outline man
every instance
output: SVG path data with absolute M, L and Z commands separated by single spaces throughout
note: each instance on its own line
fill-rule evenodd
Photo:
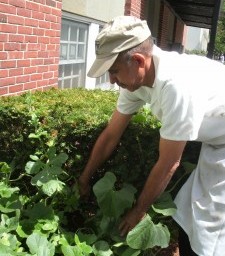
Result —
M 116 83 L 121 87 L 116 109 L 108 125 L 97 140 L 87 164 L 79 180 L 81 196 L 87 194 L 90 188 L 89 183 L 91 177 L 99 166 L 108 158 L 118 143 L 133 114 L 146 103 L 150 104 L 152 113 L 157 116 L 161 123 L 159 147 L 159 158 L 150 172 L 145 185 L 136 203 L 124 218 L 119 227 L 122 235 L 127 234 L 144 216 L 149 207 L 164 190 L 178 167 L 187 141 L 202 141 L 202 147 L 197 167 L 179 192 L 175 200 L 177 211 L 174 218 L 188 236 L 193 251 L 187 252 L 187 249 L 180 248 L 180 255 L 220 256 L 224 254 L 225 244 L 225 67 L 221 63 L 202 57 L 163 51 L 153 44 L 150 31 L 146 22 L 133 17 L 121 16 L 110 21 L 99 34 L 96 40 L 96 59 L 88 74 L 92 77 L 98 77 L 108 71 L 111 83 Z

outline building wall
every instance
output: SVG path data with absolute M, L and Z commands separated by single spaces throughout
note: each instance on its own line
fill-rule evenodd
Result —
M 124 15 L 128 15 L 137 17 L 141 19 L 145 19 L 146 18 L 145 13 L 145 6 L 147 2 L 146 0 L 126 0 L 125 7 Z
M 61 14 L 62 4 L 61 0 L 38 0 L 34 1 L 24 0 L 0 0 L 0 95 L 14 95 L 29 90 L 44 90 L 50 87 L 56 87 L 58 83 L 58 72 L 59 54 L 60 42 Z
M 179 52 L 183 52 L 183 50 L 185 42 L 185 25 L 183 21 L 179 18 L 169 4 L 165 1 L 161 1 L 160 18 L 159 26 L 158 31 L 158 46 L 164 50 L 169 50 L 167 51 L 174 50 Z
M 124 13 L 125 0 L 103 0 L 105 1 L 99 0 L 63 0 L 63 7 L 62 5 L 63 10 L 69 12 L 94 19 L 106 22 L 112 18 L 118 15 L 123 15 Z
M 188 25 L 187 30 L 187 38 L 186 42 L 185 47 L 186 50 L 190 50 L 207 51 L 207 47 L 209 40 L 209 31 L 210 30 L 201 28 L 193 27 L 189 27 Z

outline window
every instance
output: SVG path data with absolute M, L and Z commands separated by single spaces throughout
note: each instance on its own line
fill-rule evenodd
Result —
M 59 76 L 59 88 L 65 89 L 68 88 L 85 87 L 86 61 L 87 36 L 88 25 L 81 23 L 67 20 L 63 18 L 62 23 L 61 34 L 60 49 L 60 53 Z
M 109 76 L 107 71 L 105 74 L 104 74 L 100 77 L 96 78 L 96 86 L 94 87 L 98 88 L 101 88 L 102 85 L 109 82 Z

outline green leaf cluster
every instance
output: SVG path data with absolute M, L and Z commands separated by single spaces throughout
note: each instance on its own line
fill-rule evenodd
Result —
M 123 215 L 132 206 L 140 191 L 151 168 L 158 157 L 158 144 L 160 123 L 151 113 L 147 105 L 141 109 L 133 118 L 114 153 L 100 169 L 92 180 L 93 192 L 87 204 L 79 198 L 77 179 L 83 169 L 96 138 L 106 125 L 116 104 L 117 92 L 90 91 L 81 89 L 75 90 L 51 90 L 47 92 L 41 92 L 29 93 L 14 97 L 5 97 L 0 99 L 0 206 L 0 255 L 31 255 L 48 256 L 52 255 L 79 256 L 93 255 L 106 256 L 110 255 L 121 256 L 131 256 L 144 255 L 145 251 L 152 250 L 156 247 L 166 247 L 171 239 L 171 216 L 176 209 L 172 201 L 173 192 L 178 188 L 177 184 L 183 183 L 183 175 L 188 176 L 193 165 L 188 164 L 190 157 L 185 159 L 186 163 L 178 176 L 169 184 L 169 192 L 162 195 L 149 210 L 147 217 L 131 231 L 126 238 L 120 236 L 118 232 L 118 226 Z M 191 162 L 195 162 L 195 151 L 191 148 Z

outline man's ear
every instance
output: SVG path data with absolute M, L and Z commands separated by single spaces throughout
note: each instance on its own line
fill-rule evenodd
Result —
M 142 68 L 145 66 L 145 56 L 139 53 L 134 53 L 132 57 L 132 58 L 136 63 L 137 61 L 137 63 L 141 69 Z

